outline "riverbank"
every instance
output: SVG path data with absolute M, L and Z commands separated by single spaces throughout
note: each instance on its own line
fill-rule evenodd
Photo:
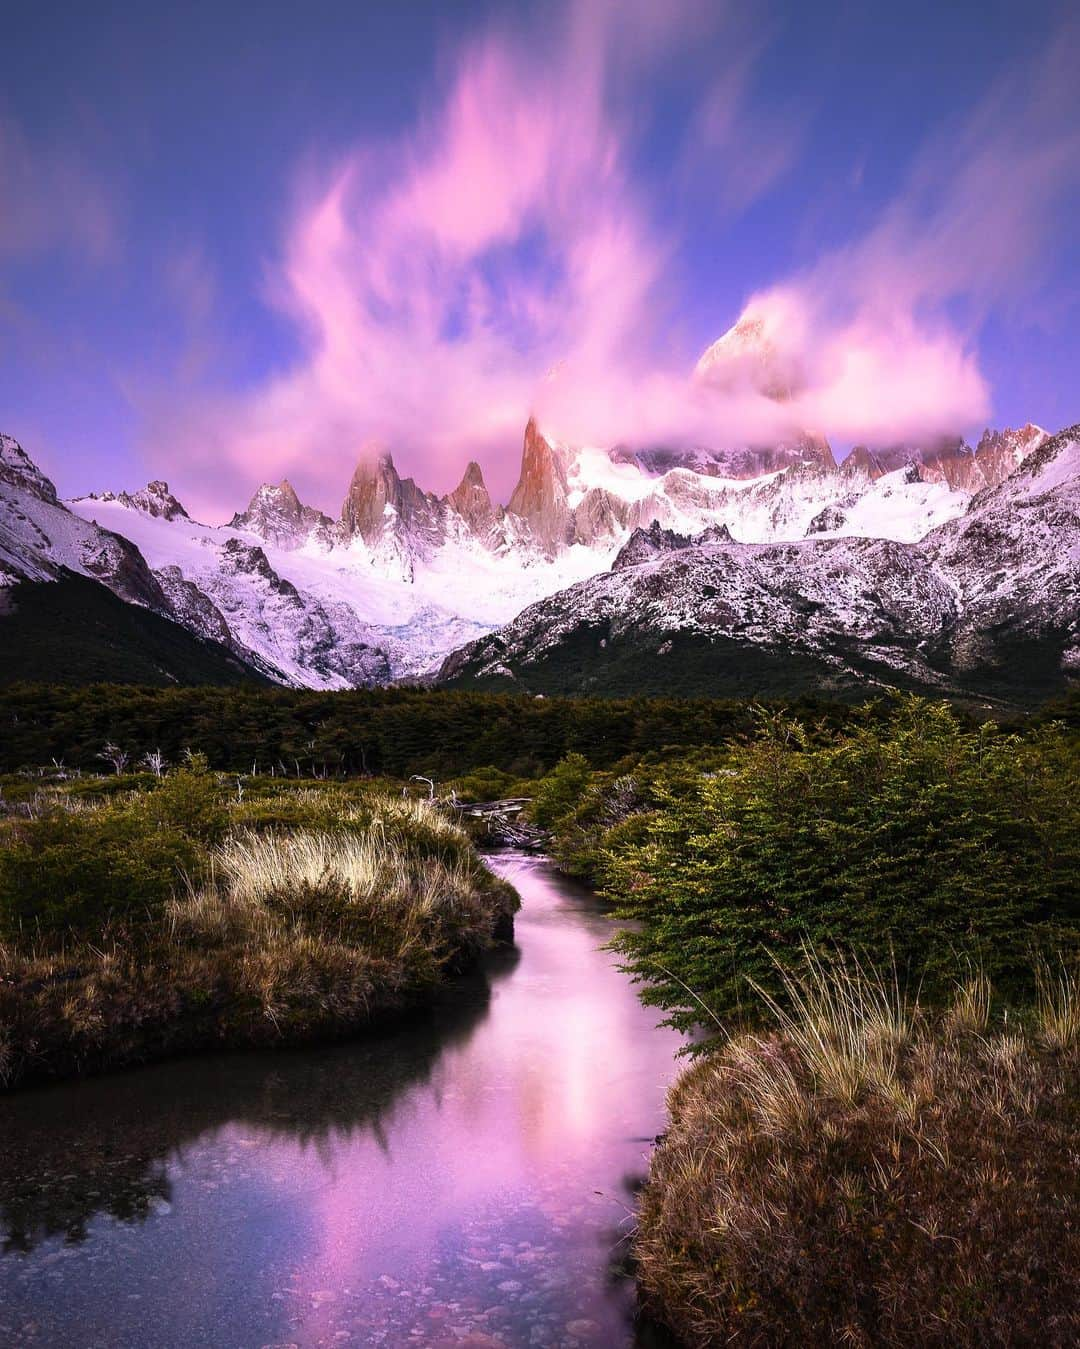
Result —
M 625 762 L 603 772 L 573 754 L 533 784 L 496 779 L 480 784 L 505 796 L 530 796 L 532 822 L 551 831 L 553 858 L 614 902 L 615 946 L 658 1018 L 697 1037 L 698 1063 L 672 1091 L 668 1129 L 654 1156 L 635 1248 L 645 1301 L 687 1345 L 810 1343 L 891 1344 L 1076 1343 L 1080 1335 L 1080 1300 L 1069 1270 L 1079 1262 L 1080 1191 L 1069 1162 L 1080 1144 L 1080 1096 L 1077 895 L 1080 783 L 1074 730 L 1053 723 L 1020 735 L 965 724 L 946 706 L 903 697 L 862 726 L 807 728 L 791 718 L 760 714 L 757 735 L 723 749 Z M 922 1008 L 894 1005 L 897 982 L 920 993 Z
M 189 1055 L 132 1072 L 21 1090 L 3 1100 L 6 1166 L 0 1163 L 0 1342 L 13 1349 L 51 1344 L 108 1344 L 111 1349 L 192 1349 L 198 1345 L 462 1346 L 546 1349 L 655 1349 L 636 1329 L 634 1282 L 623 1270 L 637 1188 L 659 1129 L 681 1037 L 657 1023 L 604 947 L 612 926 L 603 905 L 540 858 L 500 852 L 489 863 L 522 897 L 514 946 L 496 948 L 436 1006 L 374 1035 L 287 1051 Z
M 791 1008 L 771 1033 L 736 1036 L 684 1074 L 669 1094 L 670 1123 L 653 1156 L 634 1244 L 644 1305 L 690 1349 L 722 1344 L 1071 1345 L 1080 1337 L 1080 1299 L 1074 1274 L 1080 1262 L 1080 1198 L 1074 1161 L 1080 1130 L 1080 988 L 1066 970 L 1042 972 L 1039 1002 L 1024 1020 L 991 1015 L 991 988 L 979 975 L 959 984 L 952 1007 L 933 1016 L 863 974 L 843 975 L 819 965 L 789 987 Z
M 37 792 L 25 809 L 14 805 L 0 830 L 0 1087 L 87 1074 L 202 1049 L 287 1045 L 348 1036 L 412 1013 L 443 993 L 449 979 L 497 943 L 511 940 L 518 897 L 481 862 L 466 834 L 425 804 L 370 789 L 255 783 L 230 795 L 225 782 L 197 764 L 160 780 L 71 784 Z

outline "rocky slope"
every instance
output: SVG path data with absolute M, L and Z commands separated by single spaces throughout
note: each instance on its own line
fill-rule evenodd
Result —
M 215 607 L 179 576 L 155 574 L 132 541 L 76 516 L 59 501 L 54 486 L 11 437 L 0 437 L 0 632 L 8 648 L 2 676 L 7 680 L 19 678 L 142 680 L 146 682 L 235 682 L 246 679 L 280 679 L 281 674 L 235 640 Z M 151 484 L 141 503 L 144 510 L 159 506 L 162 484 Z
M 934 531 L 921 546 L 938 571 L 956 587 L 960 616 L 949 635 L 951 663 L 961 673 L 1002 662 L 1010 651 L 1041 649 L 1052 668 L 1059 666 L 1067 675 L 1080 675 L 1080 424 L 1042 441 L 1037 452 L 1023 460 L 1012 476 L 976 495 L 964 516 Z
M 102 582 L 124 600 L 164 612 L 170 607 L 160 585 L 137 548 L 128 539 L 80 519 L 59 502 L 54 484 L 37 467 L 14 438 L 0 435 L 0 586 L 10 586 L 22 581 L 50 581 L 69 571 Z
M 456 489 L 441 496 L 400 475 L 386 447 L 364 448 L 336 516 L 304 503 L 288 480 L 259 486 L 245 509 L 218 527 L 195 521 L 163 480 L 133 492 L 104 492 L 65 504 L 14 440 L 4 437 L 0 447 L 0 581 L 5 575 L 47 580 L 62 567 L 101 581 L 121 597 L 165 615 L 288 684 L 338 688 L 432 675 L 450 652 L 510 622 L 530 605 L 608 571 L 613 561 L 651 550 L 683 551 L 662 541 L 671 538 L 738 553 L 738 545 L 760 548 L 759 586 L 775 567 L 782 592 L 805 566 L 811 592 L 815 557 L 871 557 L 857 539 L 911 545 L 953 522 L 1040 452 L 1047 434 L 1031 424 L 1017 431 L 986 432 L 974 450 L 953 437 L 917 445 L 858 446 L 838 465 L 824 435 L 797 430 L 780 443 L 634 448 L 569 445 L 530 419 L 524 431 L 519 479 L 506 507 L 492 501 L 478 463 L 470 463 Z M 700 390 L 740 388 L 785 411 L 803 375 L 785 353 L 784 334 L 749 315 L 703 354 L 694 376 Z M 777 633 L 785 631 L 782 594 L 769 601 L 763 589 L 758 606 L 778 604 Z M 967 636 L 957 649 L 976 651 L 977 641 Z M 765 641 L 754 626 L 744 640 Z
M 609 571 L 532 605 L 511 624 L 449 656 L 440 673 L 442 682 L 553 691 L 614 690 L 634 681 L 639 689 L 725 693 L 844 689 L 882 683 L 1035 702 L 1080 670 L 1080 424 L 1044 440 L 1010 476 L 974 496 L 964 514 L 914 543 L 833 536 L 779 544 L 740 543 L 713 530 L 691 539 L 655 524 L 632 535 Z
M 143 510 L 135 499 L 88 498 L 72 503 L 73 509 L 131 539 L 153 568 L 152 575 L 165 596 L 166 606 L 157 606 L 200 635 L 228 644 L 281 682 L 298 686 L 342 688 L 389 682 L 391 672 L 387 654 L 350 607 L 329 596 L 321 596 L 282 575 L 269 556 L 287 559 L 307 545 L 318 547 L 323 523 L 303 509 L 291 514 L 297 530 L 290 532 L 264 491 L 248 510 L 266 530 L 269 540 L 263 544 L 250 530 L 212 529 L 190 519 L 186 512 L 171 519 Z
M 123 601 L 104 585 L 72 572 L 62 571 L 48 581 L 23 580 L 0 587 L 0 636 L 5 654 L 0 664 L 0 683 L 39 682 L 58 684 L 123 683 L 164 686 L 205 684 L 222 685 L 277 682 L 236 655 L 228 645 L 195 636 L 187 627 L 145 606 Z

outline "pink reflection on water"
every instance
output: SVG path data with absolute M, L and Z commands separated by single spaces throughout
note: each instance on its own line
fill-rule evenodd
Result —
M 20 1095 L 5 1103 L 4 1136 L 18 1179 L 11 1209 L 0 1170 L 0 1239 L 23 1230 L 23 1246 L 0 1256 L 0 1340 L 4 1345 L 107 1344 L 112 1349 L 349 1345 L 518 1346 L 630 1345 L 631 1289 L 607 1273 L 633 1200 L 626 1179 L 644 1173 L 650 1139 L 664 1126 L 664 1092 L 675 1071 L 676 1036 L 658 1028 L 603 946 L 614 929 L 597 904 L 541 861 L 504 856 L 492 864 L 519 888 L 524 906 L 517 920 L 517 952 L 493 957 L 488 980 L 465 981 L 436 1017 L 384 1036 L 293 1053 L 198 1056 L 135 1072 Z
M 385 1129 L 385 1148 L 369 1134 L 343 1142 L 330 1157 L 294 1156 L 282 1201 L 306 1207 L 320 1242 L 301 1263 L 296 1303 L 303 1308 L 302 1343 L 328 1342 L 341 1322 L 336 1290 L 386 1289 L 389 1278 L 407 1289 L 390 1289 L 399 1302 L 426 1300 L 418 1290 L 437 1285 L 451 1245 L 459 1301 L 515 1303 L 498 1284 L 527 1282 L 536 1262 L 506 1237 L 522 1218 L 541 1244 L 575 1254 L 587 1296 L 553 1297 L 552 1304 L 568 1303 L 564 1322 L 595 1321 L 597 1343 L 611 1344 L 625 1310 L 603 1295 L 607 1234 L 626 1218 L 624 1177 L 645 1171 L 647 1142 L 662 1127 L 664 1094 L 671 1079 L 678 1036 L 654 1026 L 655 1014 L 642 1008 L 611 955 L 598 949 L 614 931 L 609 921 L 553 874 L 545 862 L 503 857 L 494 864 L 520 891 L 524 903 L 516 931 L 523 958 L 510 979 L 495 987 L 490 1014 L 465 1044 L 445 1051 L 430 1081 L 399 1103 Z

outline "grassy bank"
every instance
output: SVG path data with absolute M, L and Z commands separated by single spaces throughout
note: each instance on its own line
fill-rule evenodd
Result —
M 453 973 L 510 932 L 517 897 L 482 865 L 465 835 L 428 805 L 369 787 L 225 782 L 196 761 L 161 778 L 80 779 L 60 784 L 7 783 L 7 815 L 0 823 L 0 1086 L 96 1071 L 198 1048 L 293 1043 L 349 1034 L 431 1001 Z
M 1080 941 L 1080 770 L 1075 723 L 1049 719 L 1018 732 L 961 718 L 947 706 L 905 696 L 861 723 L 814 723 L 759 709 L 753 728 L 725 745 L 636 757 L 602 769 L 572 754 L 533 784 L 472 778 L 495 795 L 530 795 L 532 819 L 552 832 L 552 852 L 563 868 L 596 884 L 621 916 L 635 921 L 614 939 L 645 1000 L 693 1038 L 695 1062 L 670 1095 L 670 1129 L 654 1154 L 635 1247 L 646 1304 L 687 1345 L 1067 1345 L 1080 1341 L 1080 1304 L 1074 1270 L 1080 1262 L 1080 1019 L 1074 963 Z M 846 963 L 813 958 L 813 952 L 847 952 Z
M 1044 972 L 1037 1004 L 1023 1020 L 991 1015 L 991 989 L 978 974 L 959 985 L 951 1006 L 934 1014 L 902 999 L 888 982 L 815 964 L 802 976 L 790 978 L 771 1031 L 732 1037 L 683 1076 L 670 1094 L 671 1127 L 654 1154 L 636 1241 L 640 1287 L 649 1308 L 689 1346 L 811 1344 L 922 1346 L 1069 1345 L 1080 1339 L 1080 1186 L 1075 1165 L 1080 1132 L 1080 1004 L 1076 980 L 1063 968 Z

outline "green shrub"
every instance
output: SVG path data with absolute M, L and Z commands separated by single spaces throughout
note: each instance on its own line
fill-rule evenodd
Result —
M 157 916 L 184 877 L 197 877 L 209 847 L 221 840 L 230 823 L 222 791 L 198 755 L 191 764 L 161 780 L 150 777 L 139 791 L 94 800 L 85 793 L 69 792 L 55 798 L 42 817 L 9 825 L 9 836 L 0 846 L 0 933 L 9 939 L 53 946 L 72 935 L 99 936 L 119 926 L 130 927 Z
M 737 1011 L 748 977 L 775 989 L 774 958 L 783 964 L 797 957 L 802 944 L 853 946 L 876 963 L 894 961 L 902 972 L 925 980 L 928 992 L 947 984 L 957 956 L 971 956 L 1005 992 L 1029 979 L 1031 946 L 1049 938 L 1064 942 L 1077 935 L 1080 862 L 1080 773 L 1067 741 L 1051 728 L 1026 741 L 989 728 L 966 729 L 947 707 L 911 698 L 898 703 L 891 721 L 867 725 L 846 736 L 813 740 L 799 724 L 783 716 L 764 718 L 757 738 L 732 750 L 723 769 L 655 787 L 659 806 L 647 818 L 644 841 L 613 849 L 605 867 L 610 891 L 622 914 L 642 924 L 616 939 L 634 975 L 648 983 L 644 998 L 671 1011 L 674 1023 L 687 1029 L 703 1020 L 702 1002 L 721 1016 Z
M 461 801 L 486 801 L 505 798 L 516 794 L 515 787 L 521 784 L 512 774 L 494 766 L 488 765 L 476 769 L 452 780 L 452 785 Z
M 575 752 L 567 755 L 541 780 L 532 802 L 531 815 L 534 822 L 544 828 L 550 828 L 577 808 L 592 776 L 589 762 L 582 754 Z
M 162 825 L 148 829 L 143 809 L 109 805 L 81 814 L 54 813 L 20 826 L 16 836 L 0 850 L 0 935 L 23 944 L 55 945 L 72 933 L 103 938 L 110 927 L 138 925 L 160 914 L 182 875 L 196 872 L 203 853 L 198 842 L 177 828 Z
M 222 790 L 205 767 L 205 760 L 196 755 L 193 766 L 172 772 L 144 797 L 144 809 L 149 823 L 160 828 L 176 829 L 191 838 L 207 845 L 218 842 L 229 827 L 230 817 L 223 800 Z

